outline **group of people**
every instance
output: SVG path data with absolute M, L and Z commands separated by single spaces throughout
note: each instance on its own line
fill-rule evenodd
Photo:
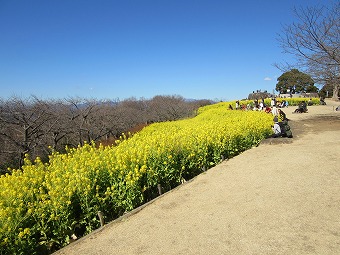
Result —
M 273 108 L 283 108 L 288 107 L 288 101 L 284 100 L 280 101 L 278 101 L 274 98 L 272 98 L 270 104 L 270 105 L 265 104 L 264 99 L 258 100 L 257 99 L 252 102 L 250 102 L 247 104 L 240 104 L 239 100 L 235 102 L 235 109 L 237 110 L 241 109 L 242 110 L 251 110 L 264 111 L 268 113 L 272 111 Z M 233 108 L 229 103 L 229 109 L 233 110 Z
M 282 108 L 288 107 L 288 101 L 283 100 L 282 102 L 276 102 L 275 98 L 271 98 L 271 106 L 270 111 L 273 115 L 274 117 L 273 119 L 274 123 L 272 127 L 274 134 L 271 136 L 275 138 L 278 137 L 286 137 L 291 138 L 293 137 L 291 129 L 288 123 L 288 119 Z M 269 113 L 270 112 L 266 110 L 266 112 L 268 112 Z
M 235 109 L 238 110 L 238 109 L 245 110 L 252 110 L 263 111 L 271 114 L 275 117 L 273 119 L 274 123 L 272 126 L 274 133 L 271 137 L 285 137 L 292 138 L 293 136 L 290 127 L 288 123 L 288 119 L 282 108 L 288 107 L 288 101 L 284 100 L 283 99 L 280 103 L 278 100 L 277 102 L 275 98 L 272 98 L 271 101 L 270 106 L 265 104 L 263 99 L 259 100 L 261 101 L 256 100 L 255 99 L 253 103 L 249 103 L 246 105 L 241 105 L 239 101 L 236 101 L 235 105 Z M 233 111 L 233 108 L 229 103 L 229 109 Z M 307 106 L 303 105 L 303 107 L 307 108 Z
M 273 123 L 272 127 L 274 133 L 272 136 L 273 138 L 280 137 L 286 137 L 291 138 L 293 137 L 291 129 L 288 123 L 288 118 L 287 118 L 285 113 L 280 109 L 277 109 L 277 115 L 274 115 L 273 122 L 274 120 L 274 125 Z

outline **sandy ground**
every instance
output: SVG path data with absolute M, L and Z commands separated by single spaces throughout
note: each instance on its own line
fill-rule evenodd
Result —
M 156 199 L 147 205 L 105 226 L 59 251 L 55 255 L 92 254 L 196 254 L 286 254 L 340 254 L 340 113 L 333 110 L 340 102 L 327 101 L 327 105 L 310 107 L 307 114 L 292 114 L 293 106 L 284 110 L 289 118 L 294 138 L 284 138 L 268 139 L 260 145 L 218 165 L 188 182 Z

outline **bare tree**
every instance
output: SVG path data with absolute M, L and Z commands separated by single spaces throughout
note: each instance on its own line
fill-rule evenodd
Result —
M 46 138 L 45 142 L 46 146 L 51 146 L 53 150 L 60 151 L 64 151 L 65 146 L 76 146 L 78 140 L 74 139 L 75 128 L 74 123 L 71 121 L 75 114 L 70 109 L 71 106 L 66 102 L 62 100 L 55 101 L 48 101 L 51 117 L 52 115 L 52 120 L 46 123 L 44 129 L 46 133 Z
M 337 99 L 337 97 L 340 85 L 339 80 L 340 74 L 339 70 L 340 62 L 340 2 L 335 2 L 330 8 L 322 7 L 295 8 L 294 12 L 298 20 L 298 22 L 283 27 L 283 31 L 278 40 L 285 53 L 291 54 L 295 56 L 300 66 L 306 67 L 309 72 L 317 81 L 325 83 L 331 81 L 334 87 L 333 99 Z
M 180 96 L 176 95 L 172 96 L 156 96 L 151 99 L 149 103 L 150 107 L 150 110 L 155 121 L 160 121 L 175 120 L 183 118 L 188 117 L 193 114 L 193 110 L 190 104 L 186 102 L 184 98 Z
M 0 134 L 3 144 L 1 151 L 2 154 L 8 154 L 11 158 L 14 154 L 18 155 L 18 167 L 22 166 L 24 157 L 28 153 L 35 155 L 39 155 L 44 145 L 43 141 L 46 133 L 44 129 L 46 122 L 50 121 L 52 116 L 50 114 L 48 105 L 43 101 L 33 96 L 30 100 L 24 100 L 14 97 L 9 100 L 1 102 L 0 123 L 1 121 L 0 130 Z
M 84 141 L 90 142 L 92 137 L 92 127 L 93 117 L 98 110 L 98 104 L 95 100 L 91 100 L 78 98 L 71 98 L 66 101 L 69 105 L 68 110 L 69 110 L 68 115 L 70 118 L 70 122 L 74 128 L 72 133 L 75 134 L 77 138 L 78 144 L 83 145 Z
M 333 99 L 337 99 L 339 94 L 340 86 L 340 73 L 339 66 L 335 65 L 324 65 L 314 61 L 315 62 L 309 61 L 308 68 L 308 72 L 312 74 L 313 78 L 316 82 L 320 84 L 324 84 L 324 86 L 331 86 L 333 91 L 332 95 Z
M 46 160 L 51 152 L 50 147 L 55 151 L 64 152 L 65 146 L 72 147 L 83 145 L 84 141 L 106 142 L 110 144 L 109 140 L 118 138 L 122 133 L 138 131 L 149 123 L 163 121 L 180 119 L 192 116 L 197 108 L 212 103 L 208 100 L 198 100 L 188 101 L 179 96 L 157 96 L 150 100 L 130 98 L 123 101 L 115 100 L 98 101 L 79 98 L 72 98 L 61 100 L 54 100 L 45 101 L 33 96 L 26 100 L 15 97 L 5 100 L 0 99 L 0 172 L 5 173 L 7 167 L 18 168 L 22 167 L 24 156 L 28 153 L 33 159 L 38 156 Z

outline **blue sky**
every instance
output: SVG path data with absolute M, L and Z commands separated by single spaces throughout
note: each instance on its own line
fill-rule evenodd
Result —
M 245 99 L 251 91 L 259 89 L 273 91 L 281 72 L 272 65 L 276 62 L 293 61 L 292 57 L 283 53 L 276 39 L 284 24 L 293 23 L 292 7 L 299 6 L 329 5 L 333 0 L 241 0 L 235 1 L 217 0 L 72 0 L 0 0 L 0 98 L 8 98 L 12 96 L 28 97 L 32 95 L 47 99 L 77 97 L 101 99 L 150 98 L 156 95 L 180 95 L 186 98 L 221 100 Z

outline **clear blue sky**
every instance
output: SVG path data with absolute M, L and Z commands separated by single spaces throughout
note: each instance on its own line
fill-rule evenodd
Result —
M 47 99 L 56 98 L 82 97 L 99 99 L 150 98 L 156 95 L 180 95 L 186 98 L 222 100 L 244 99 L 251 92 L 258 89 L 272 91 L 281 72 L 271 65 L 276 62 L 291 61 L 291 57 L 282 53 L 276 39 L 284 24 L 293 23 L 292 7 L 297 6 L 309 6 L 331 4 L 331 0 L 241 0 L 235 1 L 219 0 L 30 0 L 0 0 L 0 98 L 8 98 L 12 96 L 28 97 L 32 95 Z

